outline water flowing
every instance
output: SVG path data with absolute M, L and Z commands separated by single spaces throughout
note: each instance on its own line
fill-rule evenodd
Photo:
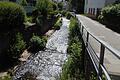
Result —
M 48 48 L 44 51 L 40 51 L 34 55 L 31 55 L 27 61 L 19 66 L 16 70 L 16 75 L 15 73 L 14 79 L 17 80 L 19 79 L 22 80 L 22 78 L 20 78 L 28 72 L 32 74 L 36 75 L 36 79 L 39 80 L 58 80 L 60 76 L 60 74 L 62 70 L 62 66 L 66 60 L 68 55 L 67 56 L 67 51 L 68 35 L 69 31 L 68 29 L 69 23 L 70 21 L 64 18 L 62 18 L 62 25 L 60 29 L 61 30 L 56 30 L 51 36 L 48 40 L 47 45 L 46 43 L 46 48 Z

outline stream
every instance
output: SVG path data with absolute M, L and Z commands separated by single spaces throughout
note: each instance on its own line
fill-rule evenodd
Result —
M 28 72 L 31 74 L 35 75 L 36 76 L 36 80 L 59 80 L 61 71 L 62 71 L 62 67 L 66 60 L 68 56 L 67 54 L 68 40 L 68 35 L 69 31 L 68 28 L 70 21 L 65 18 L 62 18 L 62 25 L 60 29 L 61 30 L 56 30 L 50 37 L 47 42 L 46 46 L 46 50 L 44 51 L 40 51 L 34 55 L 31 55 L 27 61 L 19 66 L 16 70 L 14 78 L 14 80 L 23 80 L 22 77 L 23 76 Z

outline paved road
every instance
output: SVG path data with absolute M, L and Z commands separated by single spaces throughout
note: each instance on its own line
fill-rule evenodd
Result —
M 93 35 L 109 44 L 110 45 L 114 48 L 118 50 L 119 52 L 120 50 L 120 34 L 117 33 L 105 27 L 105 25 L 100 24 L 100 23 L 93 20 L 89 18 L 82 15 L 77 15 L 78 19 L 79 20 L 80 20 L 87 29 L 87 30 L 93 34 Z M 112 54 L 107 50 L 105 50 L 105 58 L 104 63 L 106 67 L 110 74 L 119 75 L 120 75 L 120 60 L 118 59 Z M 100 50 L 99 52 L 100 46 L 100 44 L 91 37 L 90 36 L 90 40 L 89 40 L 92 46 L 95 50 L 95 51 L 99 57 Z

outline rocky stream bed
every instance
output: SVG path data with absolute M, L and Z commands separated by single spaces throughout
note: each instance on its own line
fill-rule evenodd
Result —
M 28 72 L 36 76 L 36 80 L 59 80 L 60 74 L 62 70 L 62 67 L 65 62 L 68 56 L 67 53 L 68 34 L 69 32 L 68 28 L 69 24 L 70 21 L 64 18 L 62 18 L 62 25 L 60 29 L 61 30 L 56 30 L 51 36 L 48 40 L 47 44 L 46 45 L 46 50 L 44 51 L 40 51 L 34 55 L 31 55 L 26 62 L 20 65 L 19 66 L 16 70 L 14 78 L 14 80 L 23 80 L 22 77 L 23 76 Z

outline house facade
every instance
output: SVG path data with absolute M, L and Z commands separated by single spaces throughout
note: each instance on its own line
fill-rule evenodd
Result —
M 115 2 L 117 0 L 85 0 L 84 13 L 90 14 L 93 15 L 97 15 L 99 12 L 101 8 L 105 7 L 105 6 Z

